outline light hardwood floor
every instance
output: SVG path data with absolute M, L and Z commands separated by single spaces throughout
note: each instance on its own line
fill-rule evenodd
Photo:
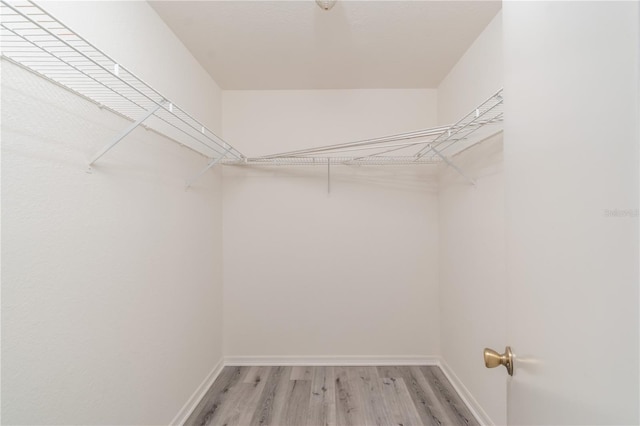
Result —
M 438 366 L 349 367 L 280 367 L 225 367 L 187 421 L 185 425 L 204 425 L 313 426 L 348 425 L 355 426 L 376 425 L 380 426 L 441 425 L 479 425 L 446 378 Z

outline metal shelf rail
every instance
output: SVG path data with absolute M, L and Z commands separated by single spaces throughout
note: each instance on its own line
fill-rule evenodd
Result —
M 247 158 L 242 160 L 224 159 L 223 164 L 284 166 L 291 165 L 326 166 L 329 174 L 332 165 L 394 165 L 445 164 L 453 168 L 471 184 L 475 185 L 475 180 L 467 175 L 453 162 L 452 157 L 502 131 L 503 113 L 503 90 L 500 89 L 453 125 L 426 129 L 353 142 L 292 151 L 259 157 Z
M 371 139 L 293 151 L 259 157 L 249 158 L 242 161 L 247 164 L 300 165 L 326 165 L 329 160 L 333 164 L 376 164 L 432 164 L 446 161 L 442 158 L 451 157 L 473 145 L 502 130 L 503 110 L 502 88 L 453 125 L 431 128 Z M 225 160 L 230 165 L 234 160 Z
M 8 60 L 76 93 L 86 99 L 131 121 L 131 125 L 92 157 L 91 166 L 137 127 L 142 126 L 161 134 L 209 158 L 208 165 L 186 182 L 187 188 L 210 168 L 218 164 L 224 165 L 259 166 L 325 165 L 329 172 L 332 165 L 397 165 L 446 164 L 453 168 L 471 183 L 475 183 L 451 160 L 455 155 L 501 131 L 503 118 L 503 101 L 502 88 L 453 125 L 431 128 L 364 140 L 249 158 L 245 156 L 190 115 L 89 42 L 72 31 L 30 0 L 0 0 L 1 57 Z
M 90 167 L 136 128 L 141 125 L 201 154 L 210 159 L 208 166 L 187 182 L 187 187 L 209 168 L 218 163 L 224 158 L 241 160 L 246 157 L 181 108 L 162 95 L 123 66 L 57 20 L 32 1 L 11 1 L 1 0 L 0 5 L 0 21 L 1 55 L 3 59 L 10 61 L 72 91 L 97 105 L 129 120 L 132 124 L 90 159 Z

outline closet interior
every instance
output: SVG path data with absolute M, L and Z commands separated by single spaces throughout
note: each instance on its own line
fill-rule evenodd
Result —
M 628 58 L 639 24 L 623 21 L 638 5 L 475 2 L 227 1 L 44 2 L 25 0 L 0 0 L 2 83 L 2 417 L 9 424 L 181 424 L 338 425 L 550 423 L 563 420 L 548 391 L 532 392 L 543 381 L 577 395 L 583 367 L 598 357 L 590 353 L 575 366 L 561 369 L 549 342 L 560 342 L 566 353 L 605 337 L 624 346 L 622 365 L 636 368 L 637 346 L 607 331 L 607 324 L 632 323 L 638 245 L 627 237 L 637 230 L 633 176 L 637 177 L 637 143 L 604 150 L 602 123 L 619 118 L 614 138 L 629 141 L 638 135 L 633 60 Z M 620 394 L 597 392 L 598 413 L 566 408 L 567 420 L 630 420 L 638 386 L 619 377 Z M 287 77 L 287 68 L 296 69 L 299 45 L 332 63 L 316 60 L 312 86 Z M 591 304 L 604 312 L 599 323 L 572 296 L 580 281 Z M 627 222 L 603 221 L 601 211 L 631 211 Z M 562 305 L 576 314 L 573 325 L 548 326 L 563 314 Z M 613 373 L 593 372 L 596 388 L 606 390 Z M 219 71 L 227 58 L 239 58 L 233 73 Z M 406 65 L 432 70 L 428 81 Z M 593 331 L 571 341 L 569 329 Z M 581 33 L 601 55 L 580 48 L 584 42 Z M 584 33 L 597 24 L 603 39 Z M 395 61 L 401 77 L 389 84 Z M 586 84 L 599 102 L 587 102 Z M 533 414 L 524 400 L 544 408 Z M 574 186 L 584 179 L 589 195 Z M 232 56 L 219 43 L 236 48 Z M 283 55 L 278 42 L 292 50 Z M 604 113 L 597 105 L 614 105 Z

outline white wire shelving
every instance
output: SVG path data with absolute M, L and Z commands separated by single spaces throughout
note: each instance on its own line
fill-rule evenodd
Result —
M 439 164 L 443 162 L 452 165 L 450 158 L 483 140 L 501 131 L 503 118 L 503 102 L 502 89 L 500 89 L 453 125 L 431 128 L 359 141 L 292 151 L 259 157 L 247 158 L 241 161 L 224 160 L 224 164 L 293 165 L 392 165 Z
M 30 0 L 0 0 L 1 57 L 29 70 L 130 121 L 131 125 L 107 144 L 90 161 L 91 166 L 136 128 L 142 126 L 165 136 L 209 158 L 208 165 L 187 181 L 187 188 L 210 168 L 216 165 L 265 166 L 325 166 L 329 169 L 335 165 L 406 165 L 447 164 L 474 184 L 452 160 L 455 155 L 501 131 L 503 118 L 503 101 L 502 88 L 454 124 L 364 140 L 298 150 L 258 157 L 247 157 L 124 67 L 67 27 Z
M 91 166 L 139 125 L 161 134 L 211 159 L 207 168 L 225 158 L 242 161 L 245 157 L 241 153 L 184 110 L 158 92 L 123 66 L 57 20 L 38 5 L 30 1 L 4 1 L 0 1 L 0 34 L 2 58 L 14 63 L 72 91 L 97 105 L 129 120 L 132 124 L 97 153 L 90 161 Z
M 445 164 L 451 167 L 470 183 L 475 185 L 475 180 L 469 176 L 452 161 L 454 156 L 502 131 L 503 113 L 503 90 L 500 89 L 454 124 L 364 140 L 280 153 L 261 157 L 247 158 L 240 160 L 224 159 L 222 164 L 281 166 L 303 165 L 308 166 L 326 166 L 330 175 L 331 165 L 400 165 Z

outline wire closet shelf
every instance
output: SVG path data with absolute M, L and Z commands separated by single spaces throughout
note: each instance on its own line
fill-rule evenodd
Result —
M 205 168 L 187 182 L 187 186 L 216 164 L 229 165 L 385 165 L 448 164 L 460 172 L 451 161 L 451 157 L 501 131 L 503 118 L 503 103 L 502 88 L 453 125 L 425 129 L 370 139 L 248 158 L 186 112 L 107 55 L 53 17 L 32 1 L 16 1 L 0 0 L 1 55 L 3 59 L 10 61 L 68 89 L 103 108 L 128 119 L 132 124 L 92 158 L 91 165 L 139 125 L 163 135 L 211 159 Z
M 494 135 L 502 130 L 503 112 L 503 103 L 502 88 L 453 125 L 431 128 L 364 140 L 293 151 L 253 158 L 244 158 L 243 162 L 249 164 L 280 165 L 391 165 L 430 164 L 446 163 L 451 165 L 449 158 Z M 233 160 L 225 160 L 225 164 L 239 163 Z
M 238 160 L 243 159 L 243 155 L 183 109 L 162 95 L 123 66 L 57 20 L 32 1 L 0 1 L 1 54 L 3 58 L 37 74 L 132 122 L 131 126 L 92 158 L 91 165 L 113 146 L 139 125 L 163 135 L 209 158 L 218 159 L 225 157 Z

